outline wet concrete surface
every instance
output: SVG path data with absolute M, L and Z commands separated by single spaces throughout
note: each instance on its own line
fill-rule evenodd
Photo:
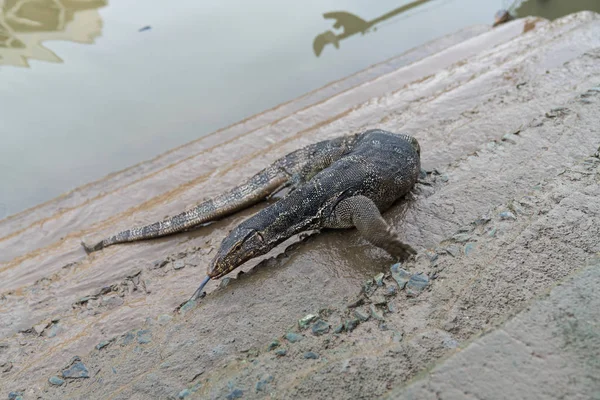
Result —
M 356 95 L 374 97 L 336 115 L 322 104 L 335 104 L 337 96 L 252 132 L 240 135 L 164 167 L 114 175 L 115 189 L 34 222 L 39 215 L 24 215 L 2 226 L 1 311 L 0 371 L 2 392 L 24 391 L 26 398 L 182 398 L 192 398 L 255 397 L 372 398 L 398 386 L 481 330 L 490 328 L 598 253 L 598 175 L 598 162 L 590 157 L 600 145 L 598 106 L 600 99 L 600 20 L 596 14 L 582 13 L 549 23 L 539 20 L 519 20 L 470 40 L 359 86 L 376 88 Z M 421 256 L 407 270 L 425 273 L 431 280 L 427 290 L 414 297 L 372 295 L 358 308 L 370 319 L 351 332 L 334 333 L 342 322 L 346 332 L 358 317 L 348 306 L 367 278 L 389 270 L 391 259 L 349 231 L 328 231 L 304 240 L 292 239 L 265 257 L 247 264 L 222 288 L 211 282 L 206 299 L 179 314 L 173 312 L 194 290 L 227 230 L 264 206 L 259 206 L 193 232 L 143 243 L 112 247 L 86 257 L 78 242 L 81 236 L 97 239 L 118 230 L 165 217 L 238 183 L 275 159 L 307 143 L 374 127 L 412 132 L 421 141 L 423 165 L 431 172 L 408 199 L 386 214 L 410 244 L 421 249 Z M 296 320 L 310 313 L 318 315 L 331 329 L 322 336 L 298 329 Z M 82 362 L 90 377 L 65 377 L 67 384 L 57 385 L 47 381 L 75 368 L 80 374 Z M 294 331 L 304 339 L 292 344 L 283 336 Z M 488 212 L 492 222 L 476 223 Z M 394 286 L 392 278 L 386 275 L 385 288 Z M 156 198 L 147 196 L 151 187 L 156 189 Z M 275 339 L 279 345 L 267 350 Z

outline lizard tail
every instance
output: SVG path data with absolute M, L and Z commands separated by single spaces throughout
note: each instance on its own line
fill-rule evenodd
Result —
M 167 219 L 144 226 L 126 230 L 109 237 L 92 246 L 81 243 L 87 253 L 97 251 L 114 244 L 150 239 L 182 232 L 201 224 L 217 220 L 260 202 L 289 179 L 289 175 L 279 169 L 267 168 L 251 178 L 245 183 L 223 194 L 199 204 L 198 206 Z

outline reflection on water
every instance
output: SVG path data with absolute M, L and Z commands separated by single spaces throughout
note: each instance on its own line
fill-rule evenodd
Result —
M 600 12 L 600 0 L 516 0 L 510 8 L 513 14 L 519 17 L 530 16 L 537 16 L 551 20 L 573 13 L 586 10 Z
M 326 19 L 333 19 L 337 22 L 332 26 L 336 29 L 342 28 L 343 32 L 338 35 L 329 30 L 316 36 L 313 42 L 313 49 L 316 56 L 320 55 L 325 45 L 332 44 L 339 49 L 339 41 L 349 37 L 359 32 L 363 34 L 367 33 L 370 28 L 383 21 L 400 14 L 432 0 L 417 0 L 403 6 L 397 8 L 374 19 L 367 21 L 355 15 L 348 12 L 340 11 L 324 13 L 323 16 Z
M 29 58 L 53 62 L 62 62 L 61 58 L 40 44 L 43 40 L 66 40 L 82 43 L 93 43 L 94 39 L 101 34 L 102 22 L 97 9 L 107 5 L 107 0 L 0 0 L 0 65 L 9 65 L 27 67 Z

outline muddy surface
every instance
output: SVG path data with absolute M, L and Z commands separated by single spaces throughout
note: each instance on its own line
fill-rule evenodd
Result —
M 550 23 L 536 19 L 517 20 L 309 106 L 301 105 L 260 128 L 260 116 L 242 124 L 81 189 L 31 211 L 1 222 L 0 285 L 0 388 L 4 394 L 22 392 L 25 398 L 292 398 L 372 398 L 385 394 L 477 334 L 494 326 L 599 252 L 598 160 L 600 105 L 600 20 L 597 14 L 579 13 Z M 414 280 L 402 291 L 390 271 L 391 258 L 369 245 L 353 231 L 330 231 L 306 238 L 294 238 L 261 259 L 249 263 L 225 280 L 209 283 L 207 297 L 177 312 L 173 311 L 193 293 L 219 243 L 229 229 L 265 205 L 261 205 L 196 231 L 153 241 L 112 247 L 86 257 L 78 242 L 84 237 L 91 242 L 121 229 L 163 218 L 232 186 L 288 152 L 314 141 L 375 127 L 412 133 L 420 140 L 427 175 L 410 196 L 385 215 L 411 244 L 421 250 L 417 260 L 402 266 Z M 317 316 L 302 330 L 297 321 L 309 313 Z M 381 286 L 370 279 L 382 272 Z M 244 129 L 249 122 L 257 128 Z

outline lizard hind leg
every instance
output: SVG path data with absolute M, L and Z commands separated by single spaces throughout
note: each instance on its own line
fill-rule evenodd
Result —
M 375 246 L 381 248 L 393 256 L 401 259 L 405 259 L 417 253 L 410 245 L 403 243 L 395 229 L 384 220 L 380 212 L 374 202 L 365 196 L 359 195 L 342 200 L 336 207 L 333 214 L 328 220 L 324 226 L 328 228 L 349 228 L 354 226 L 366 240 Z

